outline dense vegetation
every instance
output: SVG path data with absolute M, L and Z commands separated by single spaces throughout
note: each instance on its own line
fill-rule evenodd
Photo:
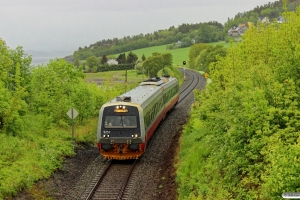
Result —
M 205 90 L 196 93 L 196 100 L 192 108 L 191 119 L 184 129 L 181 142 L 177 175 L 179 199 L 280 199 L 283 192 L 295 192 L 300 191 L 299 177 L 300 171 L 300 125 L 299 121 L 300 117 L 300 83 L 299 79 L 300 69 L 300 34 L 299 30 L 300 18 L 300 8 L 295 12 L 285 12 L 283 15 L 287 21 L 282 24 L 259 24 L 249 29 L 243 38 L 243 42 L 228 50 L 226 57 L 222 57 L 216 62 L 210 65 L 210 76 L 213 82 L 207 86 Z
M 98 110 L 104 102 L 123 91 L 123 86 L 119 84 L 113 88 L 107 86 L 105 91 L 94 84 L 88 84 L 83 80 L 84 76 L 81 69 L 75 69 L 74 66 L 63 60 L 55 60 L 51 61 L 45 66 L 40 66 L 36 68 L 31 68 L 31 57 L 26 55 L 22 48 L 11 49 L 7 47 L 4 41 L 0 39 L 0 138 L 1 142 L 0 153 L 0 199 L 14 195 L 23 188 L 29 187 L 36 181 L 40 179 L 49 177 L 61 164 L 63 156 L 74 154 L 70 131 L 70 120 L 66 114 L 69 109 L 73 107 L 81 114 L 75 119 L 76 129 L 76 141 L 81 142 L 87 142 L 91 143 L 95 141 L 95 133 L 97 121 Z
M 102 104 L 122 93 L 136 86 L 138 82 L 118 83 L 114 83 L 110 81 L 102 83 L 103 88 L 93 83 L 87 83 L 84 79 L 83 70 L 63 60 L 51 60 L 47 65 L 43 65 L 36 67 L 31 67 L 31 57 L 26 54 L 20 46 L 15 49 L 10 49 L 2 39 L 0 39 L 0 139 L 1 143 L 0 152 L 0 199 L 4 199 L 15 195 L 24 188 L 30 188 L 37 180 L 49 177 L 56 169 L 60 167 L 64 157 L 74 155 L 74 146 L 82 142 L 95 144 L 98 112 Z M 79 114 L 75 121 L 75 144 L 72 146 L 71 121 L 66 114 L 71 107 L 76 109 Z M 167 65 L 165 70 L 173 76 L 180 77 L 180 71 Z M 162 75 L 162 69 L 158 69 L 157 74 Z M 169 56 L 169 63 L 172 63 L 172 57 Z
M 200 43 L 199 44 L 195 44 L 190 48 L 189 55 L 189 68 L 199 70 L 197 71 L 209 72 L 209 64 L 217 61 L 219 57 L 225 57 L 227 53 L 227 49 L 223 47 L 225 46 L 220 45 L 216 45 L 216 46 L 210 44 Z

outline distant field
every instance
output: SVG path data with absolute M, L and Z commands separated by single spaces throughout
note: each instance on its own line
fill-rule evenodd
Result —
M 143 54 L 147 57 L 151 56 L 153 52 L 165 53 L 168 52 L 172 54 L 173 56 L 173 65 L 180 67 L 183 67 L 182 64 L 183 61 L 187 61 L 187 66 L 185 67 L 188 67 L 188 56 L 190 48 L 191 47 L 185 48 L 180 48 L 172 50 L 167 50 L 166 47 L 168 45 L 160 45 L 162 46 L 157 46 L 140 49 L 132 51 L 134 53 L 139 57 L 137 58 L 141 58 Z M 106 72 L 90 73 L 85 73 L 86 77 L 85 79 L 87 80 L 98 79 L 110 80 L 125 81 L 125 71 L 110 71 Z M 145 80 L 146 76 L 144 75 L 137 75 L 136 71 L 134 70 L 128 70 L 127 73 L 127 80 L 130 81 L 135 81 L 139 82 L 140 81 Z M 211 43 L 209 44 L 216 45 L 222 45 L 226 48 L 230 48 L 230 44 L 226 43 L 223 41 L 219 42 Z M 113 56 L 118 57 L 119 55 L 118 53 Z M 130 52 L 124 52 L 127 54 Z
M 86 76 L 85 79 L 86 80 L 100 79 L 105 80 L 124 81 L 125 83 L 125 70 L 121 70 L 123 71 L 112 71 L 93 73 L 85 73 Z M 130 82 L 138 82 L 142 81 L 146 79 L 146 76 L 144 75 L 137 75 L 136 71 L 134 70 L 127 70 L 127 81 Z
M 182 62 L 186 60 L 188 65 L 188 56 L 190 47 L 184 48 L 180 48 L 172 50 L 167 50 L 166 47 L 168 45 L 160 45 L 162 46 L 157 46 L 151 47 L 135 50 L 131 51 L 134 53 L 139 57 L 137 58 L 141 58 L 143 54 L 147 57 L 146 58 L 152 55 L 152 53 L 156 52 L 163 53 L 171 53 L 173 56 L 173 64 L 177 66 L 182 66 Z M 216 45 L 222 45 L 226 48 L 227 48 L 231 45 L 223 41 L 220 42 L 211 43 L 209 44 Z M 112 56 L 117 57 L 119 56 L 119 54 L 115 54 Z M 125 52 L 126 56 L 129 52 Z

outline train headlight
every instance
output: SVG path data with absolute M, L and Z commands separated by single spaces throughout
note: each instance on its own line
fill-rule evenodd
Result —
M 131 138 L 136 139 L 138 136 L 138 134 L 135 134 L 131 136 L 133 137 Z
M 110 136 L 107 134 L 106 136 L 104 133 L 103 137 L 105 138 L 109 138 Z

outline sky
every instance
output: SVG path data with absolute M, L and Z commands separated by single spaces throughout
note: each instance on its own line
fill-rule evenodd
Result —
M 177 27 L 184 22 L 189 24 L 196 23 L 214 21 L 224 24 L 228 18 L 233 18 L 237 13 L 251 10 L 257 6 L 267 4 L 271 0 L 112 0 L 110 1 L 98 0 L 0 0 L 0 38 L 5 41 L 7 46 L 13 49 L 18 46 L 22 46 L 24 50 L 34 57 L 52 55 L 58 57 L 63 57 L 71 54 L 80 47 L 88 46 L 96 42 L 104 39 L 121 38 L 134 35 L 152 33 L 157 30 L 166 29 L 172 26 Z

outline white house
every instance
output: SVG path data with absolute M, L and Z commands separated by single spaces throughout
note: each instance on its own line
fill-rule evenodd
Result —
M 109 59 L 107 62 L 108 65 L 117 65 L 118 63 L 119 62 L 114 59 Z
M 182 44 L 183 43 L 179 40 L 174 44 L 177 46 L 181 46 Z

